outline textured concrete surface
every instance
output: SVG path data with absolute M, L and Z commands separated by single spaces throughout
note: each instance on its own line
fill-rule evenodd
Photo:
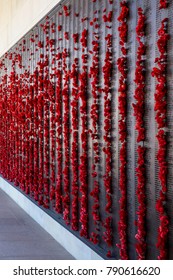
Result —
M 0 189 L 0 260 L 6 260 L 10 259 L 15 260 L 15 259 L 32 260 L 46 260 L 70 260 L 74 259 L 73 257 L 38 224 L 25 212 L 7 195 Z

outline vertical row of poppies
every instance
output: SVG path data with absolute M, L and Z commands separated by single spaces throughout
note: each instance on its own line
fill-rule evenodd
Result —
M 118 104 L 119 114 L 119 140 L 121 145 L 120 148 L 120 159 L 119 182 L 120 192 L 121 196 L 119 202 L 120 206 L 119 221 L 119 228 L 118 226 L 120 243 L 118 246 L 120 249 L 120 255 L 121 259 L 128 259 L 128 247 L 127 226 L 128 228 L 127 219 L 127 102 L 128 98 L 127 79 L 128 72 L 127 65 L 127 56 L 128 50 L 127 46 L 128 26 L 128 21 L 127 23 L 129 13 L 129 9 L 128 4 L 125 0 L 120 3 L 121 9 L 118 19 L 120 23 L 118 30 L 119 32 L 119 40 L 121 55 L 122 55 L 117 61 L 118 70 L 120 74 L 119 81 L 119 86 L 118 90 L 119 96 L 118 100 L 119 106 Z
M 137 51 L 136 68 L 135 73 L 135 77 L 134 81 L 136 85 L 134 96 L 136 103 L 133 104 L 134 110 L 134 115 L 136 119 L 136 123 L 135 128 L 137 132 L 137 155 L 138 155 L 136 171 L 137 181 L 137 189 L 136 194 L 138 203 L 137 218 L 136 224 L 137 228 L 136 238 L 137 242 L 136 247 L 136 251 L 139 259 L 145 259 L 146 255 L 146 184 L 145 186 L 146 180 L 146 171 L 145 164 L 146 166 L 145 155 L 146 150 L 145 145 L 146 136 L 144 116 L 145 116 L 145 85 L 146 81 L 145 76 L 145 58 L 146 52 L 145 37 L 145 33 L 146 19 L 142 8 L 138 8 L 138 20 L 136 28 L 136 39 L 138 44 Z
M 167 152 L 167 49 L 168 41 L 170 37 L 168 33 L 168 18 L 164 18 L 161 22 L 161 25 L 158 31 L 158 35 L 157 46 L 159 52 L 159 56 L 155 60 L 155 66 L 152 71 L 152 76 L 156 78 L 157 82 L 155 94 L 155 104 L 154 109 L 156 114 L 155 118 L 157 125 L 157 132 L 156 136 L 158 143 L 157 159 L 159 168 L 159 178 L 161 189 L 160 187 L 159 197 L 156 204 L 156 208 L 158 212 L 159 216 L 159 222 L 158 235 L 157 246 L 159 250 L 159 254 L 158 259 L 164 260 L 168 258 L 168 242 L 169 222 L 169 218 L 167 212 L 167 177 L 168 173 Z M 168 1 L 160 1 L 160 9 L 166 9 L 168 5 Z

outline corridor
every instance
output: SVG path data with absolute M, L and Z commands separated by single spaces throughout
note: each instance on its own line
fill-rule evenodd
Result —
M 73 260 L 74 258 L 57 242 L 39 225 L 26 213 L 7 195 L 0 189 L 0 259 L 3 260 L 42 260 Z

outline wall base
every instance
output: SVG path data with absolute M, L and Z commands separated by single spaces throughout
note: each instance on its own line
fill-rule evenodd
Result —
M 67 230 L 41 209 L 25 196 L 6 181 L 2 178 L 0 176 L 0 189 L 1 189 L 8 195 L 28 214 L 42 227 L 58 242 L 76 259 L 79 260 L 102 260 L 104 259 L 100 256 L 84 243 Z

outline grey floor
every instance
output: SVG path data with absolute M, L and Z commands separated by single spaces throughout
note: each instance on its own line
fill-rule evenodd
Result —
M 9 259 L 14 260 L 18 259 L 23 260 L 69 260 L 75 259 L 58 243 L 38 224 L 25 212 L 7 195 L 0 189 L 0 260 L 7 260 Z

